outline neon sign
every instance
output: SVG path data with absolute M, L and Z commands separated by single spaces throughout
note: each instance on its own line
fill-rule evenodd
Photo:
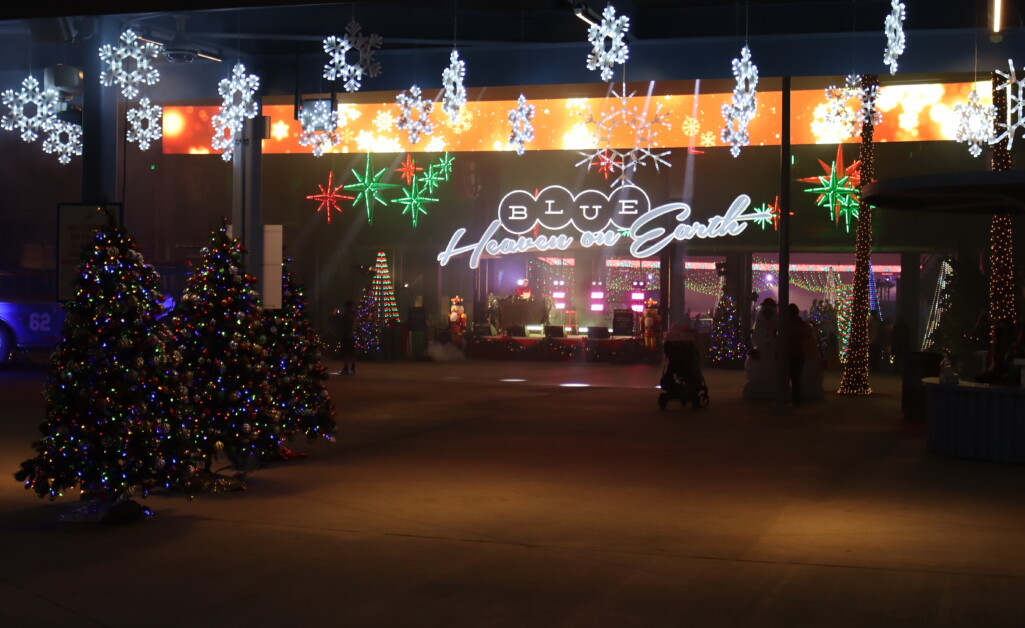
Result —
M 673 202 L 653 207 L 644 189 L 631 185 L 623 185 L 608 193 L 588 189 L 575 194 L 563 186 L 549 186 L 533 194 L 524 190 L 515 190 L 506 194 L 499 203 L 497 219 L 491 222 L 477 242 L 462 244 L 467 229 L 459 228 L 452 235 L 445 250 L 438 254 L 438 262 L 444 267 L 454 257 L 469 253 L 469 268 L 477 268 L 482 254 L 493 256 L 534 251 L 563 251 L 578 242 L 581 247 L 614 246 L 624 237 L 631 239 L 630 252 L 635 258 L 645 258 L 656 254 L 672 242 L 700 238 L 713 238 L 738 235 L 746 229 L 748 222 L 771 216 L 766 212 L 744 212 L 752 203 L 747 195 L 738 195 L 723 215 L 712 216 L 707 222 L 690 221 L 691 208 L 687 203 Z M 561 233 L 540 234 L 540 228 Z M 563 232 L 571 228 L 577 231 L 575 236 Z M 501 237 L 502 231 L 512 237 Z

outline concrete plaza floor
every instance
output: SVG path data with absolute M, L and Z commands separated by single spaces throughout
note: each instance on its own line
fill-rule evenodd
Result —
M 923 427 L 904 424 L 900 412 L 900 381 L 893 375 L 872 376 L 875 395 L 863 398 L 836 397 L 837 373 L 827 374 L 827 399 L 786 410 L 740 398 L 743 373 L 706 370 L 712 405 L 702 410 L 656 407 L 659 366 L 507 362 L 405 363 L 361 364 L 356 376 L 332 375 L 328 385 L 338 409 L 339 442 L 293 445 L 309 457 L 275 464 L 250 475 L 247 492 L 196 496 L 152 496 L 143 502 L 157 513 L 149 522 L 120 526 L 56 521 L 78 504 L 72 497 L 50 503 L 26 491 L 10 476 L 27 456 L 44 412 L 40 393 L 44 367 L 23 364 L 0 372 L 0 467 L 9 473 L 0 485 L 0 627 L 191 626 L 675 626 L 984 627 L 1025 625 L 1025 467 L 944 458 L 927 452 Z

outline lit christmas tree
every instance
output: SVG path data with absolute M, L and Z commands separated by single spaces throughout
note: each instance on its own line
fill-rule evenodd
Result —
M 376 308 L 376 315 L 381 327 L 394 323 L 399 323 L 400 319 L 395 294 L 393 281 L 389 267 L 386 253 L 382 251 L 377 253 L 372 284 L 372 291 Z
M 320 361 L 319 342 L 307 315 L 303 290 L 285 264 L 282 264 L 282 309 L 273 312 L 265 311 L 265 327 L 268 339 L 267 347 L 270 381 L 273 399 L 281 418 L 281 434 L 290 437 L 303 433 L 310 441 L 322 437 L 331 441 L 337 428 L 333 418 L 335 409 L 323 382 L 329 376 Z
M 738 313 L 734 299 L 727 291 L 724 285 L 722 294 L 719 299 L 714 313 L 713 318 L 706 358 L 711 365 L 723 368 L 742 368 L 747 351 L 741 331 Z
M 378 356 L 381 351 L 381 342 L 382 328 L 378 314 L 372 286 L 364 289 L 356 310 L 356 323 L 354 333 L 355 346 L 358 357 L 371 358 Z
M 228 237 L 226 220 L 214 233 L 200 265 L 189 278 L 172 322 L 178 348 L 183 358 L 180 368 L 189 383 L 189 395 L 196 409 L 192 432 L 196 443 L 206 458 L 205 464 L 207 471 L 222 449 L 234 468 L 250 469 L 259 461 L 280 458 L 280 432 L 279 415 L 272 401 L 265 362 L 267 341 L 256 293 L 252 288 L 255 279 L 245 273 L 242 259 L 243 251 L 238 241 Z
M 119 503 L 137 491 L 184 487 L 200 462 L 183 427 L 181 400 L 184 391 L 176 367 L 178 359 L 156 317 L 162 313 L 157 273 L 145 263 L 136 244 L 111 219 L 85 248 L 73 299 L 63 305 L 66 315 L 59 342 L 50 360 L 50 375 L 44 387 L 47 417 L 39 427 L 44 437 L 34 445 L 38 455 L 24 462 L 14 477 L 41 496 L 54 499 L 76 485 L 86 495 L 102 499 L 108 504 Z

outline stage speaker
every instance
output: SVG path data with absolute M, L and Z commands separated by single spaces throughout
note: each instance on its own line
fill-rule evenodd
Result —
M 506 328 L 506 332 L 509 336 L 516 337 L 524 337 L 528 334 L 526 334 L 525 326 L 521 325 L 511 325 Z
M 593 339 L 608 339 L 610 336 L 608 327 L 602 326 L 592 326 L 588 328 L 588 338 Z
M 553 325 L 544 325 L 544 333 L 545 337 L 552 338 L 564 338 L 564 330 L 563 326 Z

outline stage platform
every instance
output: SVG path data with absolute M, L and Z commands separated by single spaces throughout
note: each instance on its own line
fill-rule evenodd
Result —
M 468 358 L 487 360 L 531 360 L 570 361 L 575 360 L 597 362 L 635 363 L 661 358 L 661 353 L 646 351 L 642 337 L 616 336 L 600 339 L 579 335 L 572 335 L 560 338 L 533 335 L 529 336 L 502 336 L 464 336 L 465 353 Z

